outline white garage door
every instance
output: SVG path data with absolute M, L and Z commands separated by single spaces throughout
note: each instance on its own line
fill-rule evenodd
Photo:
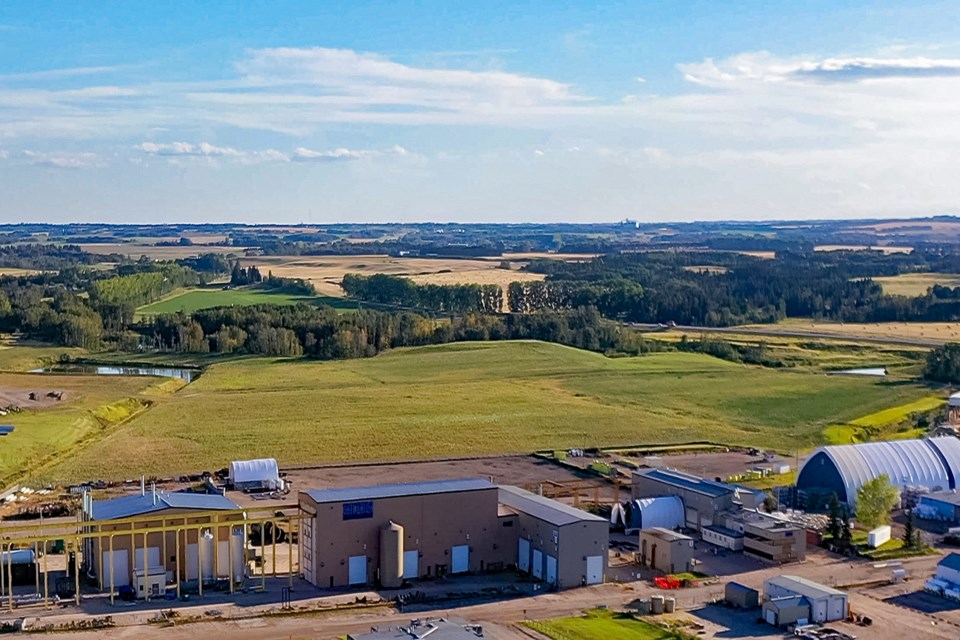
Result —
M 535 578 L 542 579 L 543 577 L 543 555 L 542 551 L 536 549 L 533 551 L 532 574 Z
M 819 600 L 814 602 L 813 607 L 813 621 L 819 623 L 826 621 L 827 615 L 827 602 L 824 600 Z
M 461 573 L 465 573 L 469 571 L 469 545 L 460 545 L 452 547 L 451 573 L 456 574 Z
M 528 573 L 530 572 L 530 556 L 531 544 L 529 540 L 520 538 L 519 542 L 517 567 L 521 572 Z
M 348 584 L 352 586 L 366 584 L 367 580 L 367 558 L 364 554 L 360 556 L 351 556 L 348 560 Z
M 604 565 L 602 556 L 588 556 L 586 564 L 587 570 L 586 580 L 587 584 L 598 584 L 603 582 L 603 567 Z
M 768 609 L 765 613 L 765 618 L 767 623 L 771 625 L 776 626 L 776 612 L 772 609 Z
M 128 560 L 128 553 L 126 549 L 123 550 L 115 550 L 112 552 L 113 562 L 113 584 L 114 588 L 130 584 L 130 574 Z M 104 588 L 110 589 L 111 565 L 110 564 L 111 552 L 108 550 L 103 552 L 103 573 L 104 577 L 103 584 Z
M 557 560 L 554 556 L 546 555 L 546 582 L 554 586 L 557 582 Z
M 406 550 L 403 555 L 403 579 L 415 579 L 419 577 L 419 550 Z
M 149 569 L 162 566 L 160 559 L 160 547 L 147 547 L 146 551 L 147 563 L 147 568 Z M 143 570 L 144 550 L 142 547 L 135 549 L 134 555 L 134 566 L 135 570 Z

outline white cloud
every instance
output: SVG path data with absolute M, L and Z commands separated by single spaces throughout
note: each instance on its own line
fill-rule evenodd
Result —
M 104 161 L 97 154 L 88 152 L 42 152 L 30 150 L 24 150 L 21 155 L 30 165 L 62 169 L 78 169 L 100 167 L 106 166 Z
M 336 162 L 377 158 L 390 155 L 403 156 L 408 155 L 408 151 L 399 145 L 395 145 L 385 151 L 371 150 L 359 150 L 344 148 L 338 148 L 330 150 L 317 151 L 302 147 L 296 148 L 290 158 L 293 162 Z
M 233 148 L 216 146 L 206 142 L 195 144 L 184 142 L 163 143 L 145 142 L 136 146 L 135 148 L 150 155 L 169 156 L 227 157 L 240 157 L 241 152 Z

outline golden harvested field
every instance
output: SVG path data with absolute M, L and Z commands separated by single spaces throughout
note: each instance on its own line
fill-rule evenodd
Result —
M 960 286 L 960 274 L 928 273 L 915 273 L 884 277 L 876 277 L 872 279 L 882 285 L 884 293 L 891 295 L 900 295 L 914 297 L 926 294 L 927 289 L 937 284 L 944 286 L 955 287 Z
M 199 255 L 204 253 L 243 254 L 245 247 L 205 246 L 198 245 L 188 246 L 152 246 L 130 243 L 96 243 L 78 245 L 86 252 L 103 255 L 116 253 L 129 256 L 133 258 L 138 258 L 143 255 L 155 260 L 171 260 Z
M 357 256 L 260 256 L 241 259 L 242 266 L 256 265 L 265 276 L 268 271 L 279 277 L 304 279 L 310 281 L 321 295 L 342 296 L 343 292 L 339 284 L 344 274 L 355 273 L 370 275 L 379 273 L 410 277 L 420 283 L 430 282 L 441 284 L 463 283 L 498 284 L 504 285 L 515 280 L 543 279 L 541 275 L 498 269 L 501 259 L 403 258 L 384 255 L 361 255 Z M 515 268 L 522 264 L 514 263 Z
M 900 253 L 907 254 L 912 253 L 914 247 L 904 246 L 877 246 L 855 245 L 819 245 L 814 248 L 815 251 L 825 252 L 838 251 L 881 251 L 884 255 L 888 255 Z
M 35 275 L 42 272 L 37 270 L 8 267 L 0 267 L 0 276 L 11 276 L 15 277 L 31 275 Z
M 876 338 L 901 338 L 948 342 L 960 341 L 960 322 L 921 322 L 911 323 L 901 322 L 879 323 L 850 323 L 818 322 L 802 319 L 784 321 L 775 325 L 750 325 L 743 328 L 766 330 L 800 331 L 821 334 L 829 334 L 853 339 L 857 337 Z

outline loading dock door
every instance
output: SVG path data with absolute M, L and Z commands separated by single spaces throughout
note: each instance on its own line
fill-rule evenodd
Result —
M 827 615 L 827 602 L 824 600 L 817 600 L 813 602 L 812 611 L 812 617 L 814 622 L 821 623 L 826 621 Z
M 360 556 L 351 556 L 348 560 L 348 583 L 350 586 L 359 585 L 363 585 L 367 583 L 367 558 L 364 554 Z
M 419 577 L 419 551 L 414 549 L 405 551 L 403 557 L 403 579 L 415 579 Z
M 588 584 L 599 584 L 603 582 L 603 556 L 588 556 L 586 564 L 587 569 L 586 582 Z
M 113 560 L 113 584 L 114 588 L 130 584 L 130 574 L 128 562 L 128 552 L 125 548 L 121 550 L 115 550 L 112 552 Z M 110 589 L 110 562 L 111 552 L 108 550 L 103 552 L 103 573 L 104 577 L 103 584 L 104 588 Z
M 532 574 L 536 579 L 543 579 L 543 554 L 541 550 L 535 549 L 534 548 L 533 553 Z
M 529 573 L 530 571 L 530 557 L 531 545 L 529 540 L 520 538 L 519 542 L 517 566 L 520 572 Z
M 469 571 L 469 545 L 461 545 L 452 547 L 451 558 L 451 573 L 456 574 L 461 573 L 465 573 Z
M 557 584 L 557 560 L 554 556 L 546 555 L 546 581 L 548 584 L 555 585 Z
M 147 568 L 150 569 L 163 566 L 160 560 L 160 547 L 147 547 L 146 551 L 147 561 Z M 144 550 L 142 547 L 136 549 L 134 553 L 134 566 L 135 570 L 143 570 Z

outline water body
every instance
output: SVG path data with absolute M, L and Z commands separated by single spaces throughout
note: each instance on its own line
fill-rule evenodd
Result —
M 49 367 L 32 370 L 31 373 L 63 373 L 93 375 L 151 376 L 181 379 L 189 383 L 199 376 L 201 372 L 199 369 L 159 367 L 122 366 L 75 364 L 57 365 Z

